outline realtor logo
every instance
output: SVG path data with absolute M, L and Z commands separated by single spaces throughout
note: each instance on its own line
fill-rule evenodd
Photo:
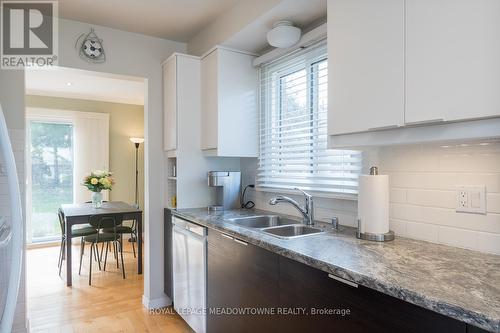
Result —
M 0 63 L 2 69 L 18 69 L 35 66 L 50 66 L 57 65 L 58 38 L 57 34 L 58 30 L 57 21 L 57 1 L 0 1 L 1 7 L 1 56 Z

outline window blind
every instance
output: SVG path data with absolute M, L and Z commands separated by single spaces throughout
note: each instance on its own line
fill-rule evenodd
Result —
M 335 193 L 357 194 L 358 176 L 362 167 L 362 152 L 352 150 L 327 150 L 328 67 L 326 45 L 322 43 L 261 67 L 261 82 L 260 149 L 257 186 L 284 189 L 299 187 L 306 190 Z

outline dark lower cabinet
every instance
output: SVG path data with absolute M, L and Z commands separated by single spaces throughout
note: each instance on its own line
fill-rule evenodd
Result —
M 253 313 L 254 309 L 276 308 L 279 297 L 279 291 L 278 287 L 279 277 L 279 268 L 278 255 L 213 230 L 208 231 L 208 268 L 207 304 L 208 308 L 207 323 L 207 332 L 213 333 L 236 332 L 275 332 L 278 328 L 276 317 L 272 315 L 258 315 Z
M 411 304 L 362 286 L 354 287 L 345 283 L 334 280 L 326 273 L 303 264 L 280 256 L 280 305 L 292 308 L 306 308 L 307 315 L 290 315 L 284 321 L 280 331 L 287 332 L 347 332 L 352 333 L 363 332 L 420 332 L 430 333 L 435 332 L 466 332 L 466 324 L 453 319 Z M 323 309 L 325 314 L 311 314 L 317 309 Z
M 475 327 L 471 325 L 467 325 L 467 333 L 488 333 L 488 331 L 481 329 L 477 327 Z
M 213 230 L 208 231 L 207 333 L 267 332 L 278 333 L 330 332 L 355 333 L 397 332 L 412 333 L 474 333 L 483 331 L 459 321 L 362 286 L 352 286 L 334 279 L 324 272 L 290 259 L 286 258 Z M 275 315 L 268 314 L 258 315 L 255 311 L 268 311 L 270 308 Z

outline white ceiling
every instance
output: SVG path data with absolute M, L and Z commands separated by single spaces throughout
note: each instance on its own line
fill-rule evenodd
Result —
M 240 0 L 97 0 L 93 1 L 83 0 L 64 0 L 59 2 L 59 17 L 118 29 L 182 42 L 186 42 L 198 32 L 226 10 L 235 4 Z
M 274 7 L 269 11 L 263 14 L 257 19 L 224 42 L 223 45 L 260 54 L 270 48 L 267 42 L 266 37 L 267 32 L 272 29 L 275 22 L 282 20 L 289 20 L 296 26 L 303 29 L 303 33 L 313 28 L 322 23 L 326 22 L 327 0 L 282 0 L 278 5 Z
M 34 69 L 26 70 L 26 94 L 31 95 L 35 95 L 93 100 L 109 102 L 144 105 L 145 85 L 144 80 L 137 78 L 125 77 L 105 74 L 88 71 L 78 70 L 63 68 L 54 68 L 52 69 Z

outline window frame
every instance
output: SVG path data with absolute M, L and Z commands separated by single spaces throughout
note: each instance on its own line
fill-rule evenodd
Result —
M 260 136 L 270 137 L 276 131 L 281 132 L 281 128 L 277 130 L 272 126 L 274 118 L 267 113 L 273 108 L 273 100 L 274 96 L 279 96 L 279 119 L 280 123 L 283 111 L 283 102 L 281 85 L 283 84 L 282 79 L 289 75 L 302 70 L 306 70 L 306 104 L 310 111 L 311 133 L 311 140 L 317 137 L 318 126 L 314 126 L 314 123 L 319 121 L 317 111 L 318 107 L 319 85 L 318 81 L 319 66 L 324 61 L 328 61 L 328 56 L 326 52 L 326 43 L 322 42 L 303 50 L 301 50 L 294 56 L 288 55 L 282 58 L 290 58 L 289 62 L 296 62 L 290 66 L 287 65 L 288 61 L 281 62 L 279 58 L 276 64 L 270 63 L 265 69 L 261 69 L 260 74 L 260 111 L 259 115 L 260 119 L 260 125 L 259 130 Z M 357 200 L 357 194 L 330 191 L 308 190 L 313 196 L 328 198 L 335 198 L 347 200 Z M 264 185 L 256 179 L 255 191 L 264 192 L 294 194 L 298 193 L 290 188 L 273 187 L 272 184 L 268 185 Z M 315 142 L 312 141 L 309 159 L 314 160 L 318 150 L 314 148 Z M 263 87 L 262 82 L 269 83 L 271 88 Z M 258 168 L 257 173 L 260 172 L 260 163 L 261 155 L 259 154 Z M 314 174 L 318 172 L 312 168 L 310 173 Z M 315 163 L 310 163 L 313 168 Z M 262 148 L 262 142 L 258 145 Z M 317 66 L 314 71 L 313 66 Z M 300 187 L 299 183 L 296 187 Z

